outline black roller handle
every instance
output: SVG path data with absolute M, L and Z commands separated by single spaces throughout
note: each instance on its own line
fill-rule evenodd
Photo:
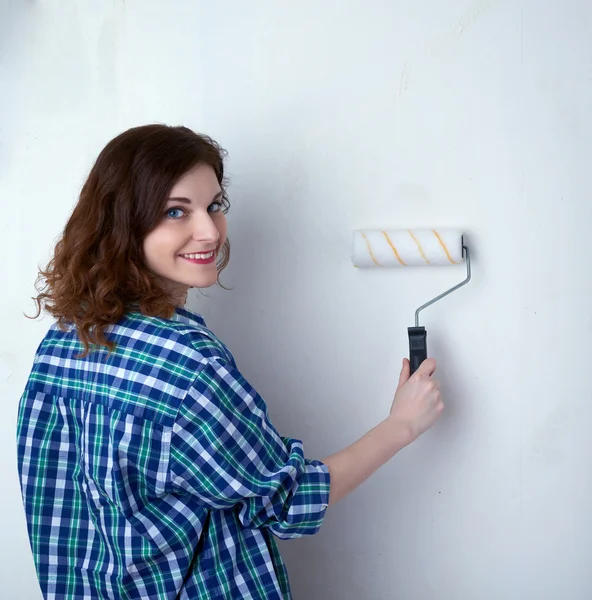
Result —
M 416 327 L 408 327 L 410 360 L 410 374 L 412 375 L 419 367 L 423 361 L 427 359 L 427 332 L 424 326 Z

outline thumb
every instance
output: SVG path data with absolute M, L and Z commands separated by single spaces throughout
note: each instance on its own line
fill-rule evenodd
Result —
M 400 387 L 408 381 L 410 377 L 410 362 L 406 357 L 403 361 L 402 368 L 400 373 L 398 387 Z
M 415 376 L 419 379 L 425 378 L 425 376 L 430 377 L 433 375 L 436 369 L 436 361 L 432 358 L 427 358 L 422 361 L 417 370 Z

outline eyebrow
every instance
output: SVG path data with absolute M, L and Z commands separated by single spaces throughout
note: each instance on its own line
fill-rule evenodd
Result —
M 170 197 L 167 202 L 173 202 L 171 201 L 180 202 L 186 204 L 191 204 L 192 202 L 189 198 L 185 197 Z M 223 194 L 222 190 L 216 194 L 212 200 L 212 202 L 216 201 L 222 198 Z

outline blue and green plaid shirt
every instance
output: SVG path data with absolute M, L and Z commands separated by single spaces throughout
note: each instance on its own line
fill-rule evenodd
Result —
M 280 436 L 268 418 L 265 401 L 241 375 L 229 350 L 212 334 L 201 317 L 179 308 L 171 320 L 132 313 L 108 329 L 108 337 L 118 345 L 109 357 L 106 349 L 95 350 L 83 359 L 76 356 L 83 351 L 74 326 L 64 333 L 54 324 L 39 346 L 19 408 L 17 440 L 19 473 L 31 547 L 43 596 L 48 599 L 286 599 L 291 597 L 287 573 L 273 538 L 293 538 L 318 532 L 329 502 L 330 474 L 323 462 L 305 459 L 301 441 Z

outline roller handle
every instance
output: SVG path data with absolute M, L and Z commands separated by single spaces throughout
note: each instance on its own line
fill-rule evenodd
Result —
M 408 330 L 409 339 L 410 365 L 410 373 L 411 375 L 418 369 L 421 364 L 427 357 L 427 333 L 424 327 L 409 327 Z

